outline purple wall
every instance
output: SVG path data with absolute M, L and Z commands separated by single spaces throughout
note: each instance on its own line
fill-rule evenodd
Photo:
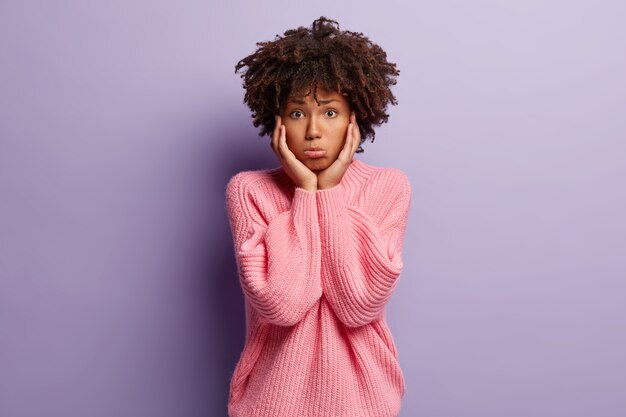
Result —
M 322 6 L 270 0 L 261 3 L 180 1 L 80 2 L 2 0 L 0 4 L 0 417 L 225 416 L 229 378 L 243 346 L 244 314 L 223 198 L 225 183 L 236 171 L 276 166 L 267 139 L 256 136 L 233 64 L 254 50 L 254 43 L 327 14 L 347 29 L 364 32 L 386 49 L 401 71 L 396 91 L 400 104 L 360 158 L 371 164 L 402 168 L 411 178 L 414 197 L 405 246 L 405 271 L 387 312 L 407 381 L 402 417 L 623 417 L 626 413 L 626 186 L 626 53 L 625 4 L 620 1 L 440 1 L 406 6 L 404 2 L 335 2 Z

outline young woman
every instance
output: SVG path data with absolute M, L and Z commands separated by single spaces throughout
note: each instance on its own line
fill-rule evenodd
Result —
M 289 30 L 271 42 L 259 42 L 257 51 L 236 64 L 236 71 L 243 71 L 245 98 L 261 135 L 271 134 L 271 147 L 281 165 L 275 169 L 240 172 L 231 178 L 225 190 L 239 277 L 246 305 L 246 342 L 231 379 L 228 407 L 229 417 L 397 417 L 405 388 L 396 348 L 385 319 L 385 307 L 395 288 L 402 269 L 402 244 L 412 194 L 407 176 L 399 169 L 376 167 L 353 158 L 367 137 L 375 138 L 373 127 L 387 121 L 386 105 L 397 103 L 390 89 L 399 73 L 394 64 L 387 61 L 385 52 L 361 33 L 341 31 L 337 22 L 321 17 L 311 27 Z

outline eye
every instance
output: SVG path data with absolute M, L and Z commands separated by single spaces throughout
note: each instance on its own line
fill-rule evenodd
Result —
M 303 112 L 299 111 L 300 110 L 295 110 L 290 113 L 290 117 L 295 119 L 303 117 Z
M 337 116 L 337 114 L 336 110 L 332 109 L 330 109 L 326 111 L 326 115 L 331 118 L 333 118 Z

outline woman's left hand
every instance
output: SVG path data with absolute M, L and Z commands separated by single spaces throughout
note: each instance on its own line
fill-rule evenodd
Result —
M 350 121 L 347 131 L 344 145 L 337 158 L 330 166 L 318 173 L 318 180 L 317 189 L 325 189 L 333 187 L 339 184 L 349 166 L 353 159 L 353 157 L 360 144 L 360 133 L 354 112 L 351 112 Z

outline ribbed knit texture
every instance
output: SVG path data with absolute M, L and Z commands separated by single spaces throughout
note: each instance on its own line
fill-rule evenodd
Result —
M 385 318 L 385 307 L 397 284 L 402 268 L 402 245 L 411 198 L 410 184 L 406 175 L 398 169 L 376 167 L 354 159 L 339 184 L 331 188 L 312 192 L 296 187 L 281 167 L 271 170 L 240 172 L 231 178 L 226 188 L 226 202 L 233 238 L 239 278 L 245 300 L 246 320 L 245 346 L 231 378 L 228 411 L 230 417 L 396 417 L 399 413 L 405 386 L 396 348 Z

